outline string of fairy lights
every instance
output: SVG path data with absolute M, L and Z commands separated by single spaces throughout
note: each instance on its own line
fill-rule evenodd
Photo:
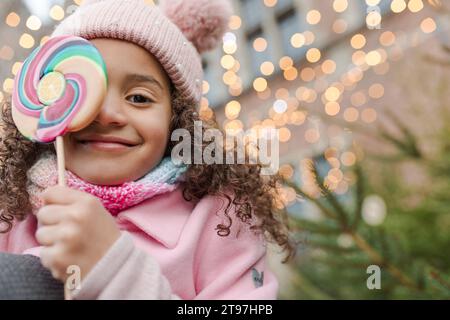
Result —
M 370 102 L 384 98 L 386 89 L 381 80 L 377 81 L 362 89 L 357 86 L 364 78 L 367 71 L 371 70 L 377 76 L 385 76 L 391 68 L 390 64 L 401 59 L 404 53 L 401 44 L 405 37 L 405 31 L 379 30 L 375 47 L 368 37 L 371 29 L 376 29 L 381 24 L 384 15 L 378 10 L 369 10 L 380 5 L 381 0 L 361 0 L 368 8 L 364 21 L 367 28 L 348 37 L 349 23 L 345 15 L 350 5 L 349 0 L 328 0 L 331 10 L 337 15 L 329 22 L 329 11 L 323 10 L 323 3 L 301 15 L 307 29 L 293 33 L 290 37 L 290 45 L 296 49 L 305 49 L 304 59 L 300 67 L 297 59 L 286 54 L 277 61 L 269 60 L 261 62 L 259 69 L 260 73 L 252 79 L 248 88 L 245 83 L 242 63 L 239 59 L 239 31 L 246 25 L 241 16 L 233 15 L 229 23 L 229 31 L 225 34 L 218 63 L 223 70 L 222 81 L 228 90 L 229 99 L 224 105 L 223 113 L 226 118 L 222 125 L 230 134 L 250 129 L 258 134 L 263 128 L 278 128 L 280 143 L 286 143 L 299 138 L 294 127 L 303 126 L 313 115 L 304 107 L 308 105 L 321 106 L 326 117 L 340 117 L 344 122 L 370 124 L 376 121 L 378 116 L 376 108 L 370 106 Z M 4 18 L 4 23 L 0 28 L 16 28 L 24 31 L 17 39 L 7 39 L 18 43 L 0 43 L 0 63 L 4 64 L 8 62 L 12 64 L 10 75 L 0 82 L 0 101 L 11 91 L 14 78 L 23 61 L 14 61 L 18 50 L 27 51 L 48 40 L 48 35 L 42 36 L 43 21 L 36 15 L 22 16 L 16 12 L 8 12 Z M 342 150 L 334 146 L 328 146 L 323 154 L 330 167 L 325 179 L 330 189 L 339 194 L 346 193 L 355 180 L 350 171 L 343 168 L 353 166 L 360 157 L 356 151 Z M 341 36 L 350 51 L 349 62 L 329 56 L 327 49 L 318 44 L 318 26 L 324 23 L 329 24 L 335 37 Z M 405 13 L 421 13 L 427 5 L 441 6 L 440 0 L 392 0 L 388 9 L 395 15 Z M 73 0 L 61 5 L 55 5 L 49 8 L 48 17 L 56 23 L 62 20 L 82 4 L 83 0 Z M 308 169 L 310 159 L 301 159 L 298 167 L 304 187 L 313 195 L 319 196 L 319 192 Z M 206 96 L 214 85 L 204 80 L 203 85 L 204 96 L 201 101 L 200 114 L 203 118 L 211 118 L 214 112 Z M 304 130 L 303 138 L 306 143 L 312 146 L 321 142 L 320 127 L 313 123 Z M 437 29 L 436 19 L 426 15 L 417 27 L 417 31 L 424 35 L 432 35 Z M 268 109 L 242 106 L 239 97 L 250 92 L 257 97 L 262 104 L 270 105 Z M 266 52 L 270 45 L 269 40 L 262 35 L 252 41 L 251 48 L 257 54 Z M 282 189 L 281 207 L 296 201 L 295 192 L 290 188 Z M 280 172 L 290 179 L 296 170 L 289 164 L 281 165 Z M 267 9 L 272 10 L 277 6 L 279 0 L 260 0 Z M 279 88 L 272 83 L 278 74 L 287 85 Z M 329 135 L 337 132 L 336 126 L 331 125 L 327 128 Z M 145 0 L 148 4 L 153 5 L 153 0 Z M 345 64 L 344 72 L 340 67 Z
M 288 125 L 300 126 L 305 123 L 309 113 L 298 107 L 304 103 L 312 104 L 320 98 L 327 116 L 333 117 L 341 113 L 344 120 L 350 123 L 358 121 L 369 124 L 377 120 L 377 110 L 372 107 L 365 107 L 370 99 L 375 100 L 380 99 L 384 96 L 385 88 L 382 83 L 372 83 L 367 90 L 355 90 L 367 70 L 372 69 L 376 75 L 386 75 L 391 67 L 388 60 L 395 62 L 402 58 L 402 49 L 397 43 L 396 33 L 388 30 L 381 33 L 378 39 L 378 48 L 366 50 L 367 40 L 365 35 L 358 33 L 351 36 L 350 45 L 353 51 L 351 57 L 352 67 L 340 77 L 340 81 L 328 83 L 327 76 L 333 75 L 337 68 L 337 61 L 330 59 L 321 59 L 326 55 L 317 47 L 313 47 L 317 35 L 309 30 L 292 34 L 290 41 L 293 48 L 310 47 L 304 56 L 309 65 L 296 68 L 294 58 L 287 56 L 282 57 L 278 63 L 285 81 L 289 82 L 301 80 L 302 85 L 297 88 L 293 96 L 287 88 L 279 88 L 272 92 L 270 81 L 266 79 L 274 73 L 275 67 L 273 61 L 265 61 L 260 66 L 261 76 L 255 78 L 252 83 L 253 89 L 261 101 L 270 100 L 273 106 L 268 110 L 268 118 L 261 115 L 247 125 L 256 132 L 268 127 L 279 129 L 279 142 L 288 142 L 293 135 Z M 355 180 L 350 170 L 344 173 L 340 166 L 348 167 L 354 165 L 358 156 L 353 151 L 344 151 L 339 155 L 338 148 L 330 147 L 324 151 L 324 156 L 331 168 L 324 179 L 329 188 L 339 194 L 344 194 Z M 226 70 L 223 75 L 223 82 L 228 86 L 230 95 L 238 98 L 243 90 L 243 80 L 239 77 L 240 63 L 233 55 L 237 50 L 236 35 L 231 32 L 224 37 L 223 54 L 220 65 Z M 224 112 L 227 119 L 223 123 L 224 128 L 233 133 L 246 129 L 244 124 L 239 118 L 242 108 L 238 99 L 232 99 L 225 106 Z M 390 10 L 396 15 L 408 10 L 412 13 L 419 13 L 424 7 L 424 2 L 420 0 L 393 0 L 390 5 Z M 304 188 L 314 196 L 319 196 L 320 193 L 309 170 L 311 159 L 301 159 L 299 167 Z M 375 28 L 381 24 L 382 16 L 378 10 L 368 10 L 365 22 L 368 29 Z M 304 140 L 311 145 L 320 142 L 320 132 L 316 125 L 304 131 Z M 319 24 L 322 19 L 322 13 L 316 9 L 310 9 L 304 17 L 308 25 L 313 26 Z M 436 29 L 436 23 L 432 17 L 425 17 L 420 24 L 420 31 L 424 34 L 432 34 Z M 293 189 L 283 187 L 281 207 L 295 201 L 297 197 Z M 331 28 L 335 34 L 341 34 L 347 31 L 348 23 L 340 18 L 334 21 Z M 262 37 L 254 39 L 252 46 L 255 52 L 264 52 L 268 46 L 268 41 Z M 332 9 L 337 13 L 344 13 L 349 5 L 348 0 L 333 0 Z M 292 178 L 295 169 L 289 164 L 284 164 L 279 171 L 287 178 Z M 344 108 L 340 104 L 344 91 L 352 92 L 350 98 L 351 106 Z M 230 23 L 231 30 L 238 30 L 243 25 L 240 16 L 234 16 Z M 212 117 L 212 111 L 209 107 L 207 99 L 203 97 L 202 106 L 203 117 Z M 368 8 L 379 5 L 381 0 L 365 0 Z M 266 7 L 275 7 L 277 0 L 264 0 Z M 204 94 L 209 91 L 209 83 L 204 85 Z M 435 1 L 429 1 L 433 5 L 440 5 Z

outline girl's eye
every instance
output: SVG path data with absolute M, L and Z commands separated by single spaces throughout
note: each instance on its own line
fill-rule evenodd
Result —
M 127 98 L 128 102 L 129 101 L 136 104 L 146 104 L 154 102 L 150 99 L 142 95 L 132 95 Z

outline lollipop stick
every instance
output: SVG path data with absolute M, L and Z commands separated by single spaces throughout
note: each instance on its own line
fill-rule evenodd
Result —
M 63 140 L 62 136 L 58 136 L 56 139 L 57 164 L 58 170 L 58 185 L 61 186 L 66 186 L 65 177 L 65 166 L 64 147 Z M 65 283 L 64 286 L 64 294 L 65 300 L 71 300 L 70 290 L 67 287 L 67 283 Z
M 58 136 L 56 139 L 56 148 L 57 156 L 58 176 L 58 185 L 61 186 L 66 186 L 65 177 L 65 166 L 64 147 L 63 140 L 62 136 Z

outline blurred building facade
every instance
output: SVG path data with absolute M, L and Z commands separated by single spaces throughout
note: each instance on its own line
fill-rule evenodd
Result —
M 237 15 L 230 24 L 232 30 L 224 38 L 223 48 L 205 56 L 206 80 L 201 110 L 204 116 L 209 117 L 213 110 L 222 127 L 232 130 L 271 127 L 279 129 L 281 163 L 286 164 L 280 169 L 302 184 L 302 159 L 313 158 L 324 163 L 324 170 L 330 170 L 329 183 L 334 191 L 344 195 L 349 188 L 349 180 L 339 168 L 354 164 L 359 155 L 352 150 L 355 138 L 354 129 L 360 128 L 364 130 L 376 127 L 379 121 L 383 121 L 385 107 L 401 113 L 402 97 L 396 88 L 398 84 L 396 67 L 408 53 L 422 48 L 437 53 L 442 43 L 448 43 L 448 16 L 439 14 L 433 2 L 417 1 L 362 0 L 358 1 L 334 0 L 319 1 L 301 0 L 233 0 Z M 295 203 L 295 195 L 291 191 L 287 196 L 290 203 Z M 362 144 L 369 140 L 361 137 Z

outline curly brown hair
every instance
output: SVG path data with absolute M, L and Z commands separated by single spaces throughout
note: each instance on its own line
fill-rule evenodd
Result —
M 286 211 L 277 208 L 278 186 L 282 179 L 280 175 L 261 176 L 262 164 L 195 164 L 192 158 L 192 164 L 188 166 L 183 184 L 183 196 L 186 201 L 198 201 L 206 195 L 223 197 L 227 203 L 224 212 L 227 223 L 216 225 L 217 234 L 221 236 L 228 236 L 234 219 L 238 219 L 248 225 L 254 216 L 259 224 L 249 226 L 254 233 L 262 233 L 268 241 L 278 244 L 286 254 L 284 262 L 288 261 L 295 253 L 294 246 L 289 235 L 288 217 Z M 12 118 L 10 96 L 3 102 L 0 144 L 0 225 L 6 225 L 0 233 L 6 233 L 12 228 L 14 220 L 22 221 L 31 210 L 31 206 L 27 189 L 27 172 L 42 153 L 48 151 L 55 152 L 52 144 L 41 144 L 33 142 L 23 137 L 16 127 Z M 195 103 L 186 102 L 175 89 L 172 94 L 172 115 L 170 131 L 181 128 L 188 130 L 190 134 L 194 137 L 194 121 L 202 121 L 202 130 L 205 131 L 212 128 L 220 130 L 215 118 L 207 119 L 201 118 L 197 112 Z M 171 154 L 171 150 L 177 142 L 171 140 L 167 147 L 166 156 Z M 202 148 L 208 146 L 204 141 Z

